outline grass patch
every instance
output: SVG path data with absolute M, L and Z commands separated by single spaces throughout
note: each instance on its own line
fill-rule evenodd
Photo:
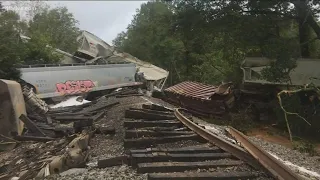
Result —
M 293 149 L 298 151 L 302 153 L 307 153 L 312 156 L 313 156 L 317 155 L 316 146 L 315 144 L 309 141 L 300 140 L 296 141 L 298 140 L 294 141 L 293 141 L 292 145 Z

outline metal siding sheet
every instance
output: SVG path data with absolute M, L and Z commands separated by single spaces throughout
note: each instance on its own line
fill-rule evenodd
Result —
M 217 88 L 216 86 L 212 86 L 199 83 L 195 82 L 186 81 L 170 87 L 164 90 L 165 92 L 169 92 L 185 96 L 193 97 L 195 98 L 208 99 L 216 92 Z

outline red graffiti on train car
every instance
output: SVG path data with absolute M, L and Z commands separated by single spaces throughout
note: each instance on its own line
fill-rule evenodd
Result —
M 58 83 L 56 84 L 57 92 L 64 94 L 73 94 L 78 93 L 89 92 L 95 86 L 93 82 L 90 80 L 78 80 L 76 81 L 70 80 L 63 83 Z

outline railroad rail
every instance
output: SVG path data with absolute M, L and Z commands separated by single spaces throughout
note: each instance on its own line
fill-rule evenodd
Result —
M 124 122 L 125 131 L 124 136 L 124 147 L 128 155 L 112 159 L 111 162 L 124 162 L 137 169 L 137 173 L 148 173 L 148 180 L 171 179 L 255 179 L 260 176 L 265 177 L 269 176 L 262 171 L 260 164 L 244 150 L 210 133 L 200 132 L 201 127 L 192 122 L 183 121 L 183 119 L 188 120 L 178 109 L 172 111 L 161 106 L 151 105 L 143 105 L 143 108 L 131 108 L 126 110 L 125 117 L 127 118 Z M 102 161 L 97 163 L 102 167 L 110 165 L 110 158 L 109 161 Z M 171 145 L 160 146 L 167 143 L 174 144 L 179 144 L 179 147 Z M 245 170 L 229 170 L 232 169 L 243 168 L 245 166 Z M 254 166 L 260 170 L 257 170 L 250 166 Z M 212 135 L 215 140 L 212 142 Z
M 262 149 L 249 141 L 247 137 L 237 130 L 231 127 L 230 127 L 228 131 L 237 141 L 241 143 L 242 146 L 270 172 L 275 178 L 283 180 L 288 180 L 286 179 L 294 180 L 298 180 L 303 178 L 296 174 L 278 160 Z
M 122 156 L 98 161 L 98 167 L 102 168 L 125 163 L 136 169 L 138 173 L 147 173 L 148 180 L 199 179 L 259 179 L 263 178 L 288 179 L 302 179 L 292 172 L 277 160 L 270 158 L 266 160 L 266 153 L 252 148 L 251 142 L 243 140 L 244 135 L 239 135 L 239 132 L 233 129 L 229 132 L 242 144 L 244 149 L 212 133 L 191 120 L 190 116 L 188 111 L 180 108 L 172 110 L 159 105 L 148 105 L 144 104 L 141 108 L 130 108 L 126 110 L 125 115 L 126 119 L 123 125 L 125 127 L 124 136 L 124 146 L 126 155 Z

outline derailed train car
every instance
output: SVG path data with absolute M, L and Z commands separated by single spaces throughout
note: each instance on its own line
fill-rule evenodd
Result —
M 84 30 L 77 39 L 79 43 L 78 50 L 73 54 L 65 52 L 59 49 L 55 49 L 54 53 L 62 54 L 61 64 L 52 65 L 48 64 L 44 65 L 35 65 L 25 66 L 20 69 L 22 74 L 21 79 L 36 92 L 38 97 L 43 98 L 49 98 L 68 95 L 99 91 L 115 88 L 145 84 L 149 91 L 153 91 L 154 87 L 157 89 L 162 89 L 168 75 L 168 71 L 162 69 L 149 63 L 140 60 L 126 53 L 115 52 L 114 48 L 96 36 Z M 30 38 L 23 36 L 20 37 L 27 41 Z
M 141 84 L 141 82 L 136 82 L 135 80 L 136 66 L 132 63 L 125 63 L 123 64 L 104 64 L 98 65 L 76 64 L 47 65 L 40 65 L 25 67 L 20 69 L 22 74 L 21 79 L 27 82 L 27 84 L 33 88 L 39 98 L 51 98 L 53 97 L 69 95 L 85 93 L 110 89 L 129 86 L 135 86 Z

